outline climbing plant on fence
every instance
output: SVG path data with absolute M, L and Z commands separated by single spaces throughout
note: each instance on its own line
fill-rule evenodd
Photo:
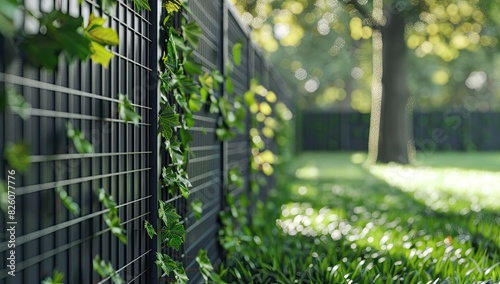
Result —
M 163 148 L 168 158 L 161 170 L 160 183 L 170 196 L 182 196 L 187 200 L 190 194 L 191 183 L 187 170 L 191 153 L 189 144 L 192 139 L 190 132 L 195 122 L 193 114 L 204 109 L 218 117 L 214 134 L 221 141 L 227 141 L 249 130 L 252 144 L 250 165 L 252 169 L 252 175 L 271 175 L 277 159 L 276 154 L 266 145 L 266 141 L 280 138 L 282 125 L 278 114 L 285 109 L 284 104 L 277 103 L 277 96 L 254 80 L 245 94 L 235 92 L 232 76 L 233 69 L 241 64 L 242 41 L 234 44 L 232 50 L 232 61 L 226 61 L 223 74 L 217 69 L 207 70 L 194 60 L 194 54 L 201 36 L 201 29 L 192 19 L 192 14 L 186 2 L 177 0 L 164 0 L 162 6 L 165 16 L 161 21 L 166 40 L 159 45 L 165 51 L 159 59 L 161 67 L 158 76 L 160 95 L 160 109 L 158 115 L 158 134 L 161 138 Z M 99 0 L 100 14 L 89 13 L 88 17 L 72 16 L 56 2 L 53 11 L 47 12 L 33 11 L 14 0 L 0 0 L 0 20 L 6 24 L 0 26 L 0 33 L 22 57 L 25 63 L 46 70 L 58 70 L 63 56 L 67 63 L 90 60 L 107 68 L 115 55 L 109 48 L 119 44 L 118 32 L 107 26 L 117 0 Z M 156 254 L 156 265 L 167 276 L 179 283 L 187 283 L 188 279 L 181 260 L 165 252 L 167 248 L 179 251 L 186 239 L 185 220 L 171 203 L 159 199 L 157 209 L 159 220 L 144 221 L 144 227 L 150 238 L 158 238 L 161 245 Z M 124 225 L 119 216 L 119 205 L 111 193 L 111 188 L 94 187 L 94 198 L 99 201 L 103 209 L 102 218 L 108 229 L 122 244 L 129 242 Z M 229 209 L 221 213 L 223 228 L 220 232 L 220 244 L 230 252 L 234 248 L 230 245 L 249 235 L 234 233 L 243 228 L 244 213 L 239 213 L 232 196 L 227 194 Z M 95 153 L 96 147 L 73 119 L 67 118 L 62 130 L 70 146 L 68 150 L 83 155 Z M 6 146 L 3 155 L 10 168 L 20 173 L 26 172 L 30 166 L 30 143 L 20 140 Z M 30 119 L 30 103 L 9 84 L 5 82 L 5 90 L 1 90 L 0 105 L 2 111 L 6 109 L 26 120 Z M 120 121 L 138 126 L 142 124 L 143 119 L 137 111 L 137 106 L 127 94 L 115 93 L 113 98 Z M 64 179 L 63 172 L 56 171 L 54 193 L 73 217 L 79 216 L 81 209 L 65 185 L 59 182 Z M 205 250 L 201 249 L 197 254 L 196 261 L 205 282 L 224 283 L 223 279 L 228 270 L 223 269 L 217 274 Z M 102 277 L 102 281 L 125 282 L 109 260 L 95 254 L 92 265 L 95 272 Z M 14 25 L 14 16 L 18 14 L 35 21 L 38 30 L 29 32 Z M 243 181 L 239 168 L 231 168 L 225 173 L 229 186 L 242 187 Z M 55 267 L 51 276 L 46 278 L 43 283 L 64 283 L 64 275 Z M 193 200 L 190 205 L 196 220 L 202 218 L 203 204 L 200 200 Z M 132 0 L 136 10 L 151 10 L 146 0 Z M 251 188 L 257 193 L 260 179 L 251 180 Z M 5 196 L 8 189 L 2 181 L 0 194 Z M 246 129 L 247 117 L 251 117 L 251 129 Z M 84 1 L 71 0 L 80 5 Z M 246 204 L 240 199 L 240 207 Z

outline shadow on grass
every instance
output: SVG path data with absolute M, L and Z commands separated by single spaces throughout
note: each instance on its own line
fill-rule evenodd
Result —
M 331 155 L 332 160 L 313 155 L 310 159 L 300 159 L 290 166 L 281 188 L 272 199 L 274 204 L 284 204 L 279 208 L 267 210 L 263 217 L 268 225 L 261 226 L 257 235 L 262 236 L 267 251 L 256 257 L 262 265 L 273 265 L 264 270 L 275 274 L 273 280 L 282 283 L 295 279 L 300 283 L 415 283 L 419 281 L 441 280 L 447 279 L 448 283 L 469 283 L 486 280 L 500 280 L 500 212 L 484 208 L 478 212 L 467 210 L 467 214 L 460 214 L 464 202 L 451 202 L 448 212 L 433 210 L 422 199 L 418 199 L 410 192 L 403 191 L 374 176 L 366 168 L 348 161 L 354 157 L 344 155 Z M 275 215 L 279 230 L 269 228 L 270 217 Z

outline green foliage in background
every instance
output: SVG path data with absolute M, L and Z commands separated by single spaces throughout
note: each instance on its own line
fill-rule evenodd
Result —
M 309 108 L 355 110 L 365 113 L 370 112 L 372 73 L 374 67 L 372 63 L 372 36 L 385 20 L 372 19 L 373 1 L 321 1 L 283 0 L 232 0 L 242 17 L 242 21 L 252 27 L 253 38 L 267 51 L 272 62 L 280 70 L 288 84 L 295 91 L 299 106 Z M 416 109 L 428 110 L 448 108 L 458 104 L 479 111 L 499 111 L 498 92 L 491 86 L 498 83 L 499 65 L 498 46 L 500 16 L 497 0 L 476 1 L 435 0 L 417 1 L 401 1 L 383 0 L 384 11 L 399 12 L 405 16 L 407 24 L 406 35 L 404 39 L 410 61 L 409 82 Z M 464 86 L 473 71 L 483 72 L 488 82 L 478 90 Z M 480 93 L 487 94 L 479 105 L 470 105 L 470 99 Z

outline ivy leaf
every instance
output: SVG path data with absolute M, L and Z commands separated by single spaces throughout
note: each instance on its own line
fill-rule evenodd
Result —
M 185 172 L 183 168 L 176 166 L 172 166 L 174 167 L 163 168 L 162 176 L 164 184 L 168 186 L 170 190 L 171 189 L 176 189 L 180 190 L 182 196 L 187 199 L 189 195 L 189 187 L 191 187 L 191 184 L 188 178 L 187 172 Z
M 146 10 L 151 11 L 151 9 L 149 5 L 147 0 L 133 0 L 134 4 L 136 10 L 144 9 Z
M 60 199 L 64 205 L 72 214 L 77 215 L 79 214 L 80 210 L 80 209 L 79 205 L 75 202 L 74 202 L 72 197 L 68 195 L 67 191 L 65 190 L 61 187 L 57 187 L 56 189 L 56 193 L 57 193 Z
M 24 38 L 19 46 L 26 52 L 27 58 L 29 63 L 49 69 L 53 69 L 57 66 L 59 54 L 64 53 L 70 62 L 77 58 L 81 60 L 86 60 L 92 53 L 90 46 L 90 41 L 83 33 L 81 27 L 82 17 L 74 17 L 68 14 L 63 13 L 60 11 L 56 10 L 50 13 L 44 13 L 39 20 L 40 24 L 40 28 L 39 33 L 33 36 Z
M 179 57 L 177 49 L 176 42 L 174 38 L 175 37 L 177 32 L 173 28 L 169 28 L 169 38 L 167 44 L 167 54 L 163 57 L 163 61 L 168 69 L 169 69 L 171 73 L 175 73 L 179 68 Z
M 85 31 L 86 36 L 91 40 L 91 52 L 92 50 L 91 60 L 98 64 L 102 64 L 104 68 L 107 68 L 111 59 L 114 57 L 114 54 L 108 50 L 103 46 L 108 45 L 112 45 L 114 46 L 119 44 L 119 40 L 117 32 L 110 28 L 103 27 L 104 22 L 105 24 L 106 19 L 100 17 L 96 17 L 92 12 L 89 17 L 89 21 Z
M 166 140 L 170 140 L 172 137 L 173 133 L 173 129 L 176 127 L 181 126 L 181 124 L 179 120 L 179 116 L 175 111 L 174 107 L 172 106 L 166 105 L 162 110 L 158 118 L 159 130 L 161 134 Z
M 193 140 L 193 139 L 189 131 L 181 128 L 180 131 L 179 135 L 181 139 L 181 143 L 182 143 L 184 147 L 184 151 L 185 155 L 189 150 L 189 146 L 188 143 Z
M 228 177 L 229 183 L 234 185 L 238 188 L 240 188 L 243 186 L 244 180 L 241 174 L 240 168 L 236 167 L 231 169 L 228 172 Z
M 213 70 L 212 73 L 213 80 L 217 83 L 219 83 L 219 84 L 223 83 L 224 79 L 224 78 L 221 73 L 217 70 Z M 214 84 L 214 89 L 216 85 L 217 84 Z
M 58 62 L 59 56 L 62 50 L 58 43 L 52 40 L 48 37 L 41 35 L 36 35 L 34 36 L 22 41 L 20 46 L 26 53 L 28 62 L 33 65 L 43 67 L 52 70 L 56 67 Z M 90 54 L 91 52 L 89 48 Z
M 226 85 L 226 90 L 228 94 L 233 94 L 234 90 L 234 86 L 232 80 L 230 76 L 227 76 L 226 78 L 225 87 Z
M 184 114 L 184 123 L 185 121 L 184 127 L 185 129 L 189 129 L 193 127 L 195 123 L 195 121 L 191 113 L 187 111 Z
M 166 140 L 165 143 L 165 148 L 168 152 L 170 157 L 173 164 L 181 165 L 184 164 L 184 157 L 183 153 L 181 149 L 181 143 L 177 142 L 176 143 L 172 143 L 168 140 Z
M 104 22 L 105 23 L 106 19 L 100 17 L 96 17 L 92 12 L 89 17 L 89 21 L 85 31 L 89 38 L 94 42 L 99 44 L 103 46 L 108 45 L 115 46 L 119 44 L 119 40 L 117 32 L 111 28 L 103 27 Z
M 30 111 L 31 105 L 27 102 L 25 101 L 24 97 L 17 93 L 15 89 L 11 88 L 7 88 L 5 100 L 6 98 L 6 105 L 9 106 L 10 110 L 19 115 L 22 119 L 27 120 L 30 116 Z
M 199 88 L 199 84 L 194 80 L 184 75 L 177 75 L 176 77 L 177 81 L 175 82 L 175 86 L 180 89 L 183 94 L 188 94 L 195 93 L 197 92 Z
M 172 204 L 164 202 L 160 200 L 159 201 L 159 206 L 158 211 L 159 217 L 164 223 L 166 225 L 170 222 L 178 222 L 178 221 L 181 217 L 181 216 L 177 214 L 175 209 L 172 205 Z
M 240 42 L 236 42 L 238 43 L 235 43 L 232 49 L 233 59 L 234 63 L 236 66 L 240 66 L 241 64 L 241 53 L 242 43 Z
M 122 227 L 120 218 L 116 214 L 108 214 L 103 216 L 105 222 L 108 226 L 112 234 L 116 236 L 122 243 L 127 244 L 127 237 L 126 237 L 124 228 Z
M 46 27 L 47 31 L 46 35 L 55 39 L 61 46 L 63 51 L 67 56 L 70 61 L 74 58 L 78 58 L 81 60 L 86 60 L 90 54 L 90 42 L 81 31 L 81 25 L 83 21 L 83 17 L 74 17 L 56 10 L 47 15 L 47 17 L 42 17 L 39 22 Z
M 168 14 L 175 13 L 173 12 L 178 12 L 182 7 L 182 1 L 180 0 L 164 0 L 163 5 L 162 5 L 166 10 Z
M 185 60 L 183 64 L 184 69 L 188 74 L 195 75 L 195 74 L 199 75 L 203 74 L 202 67 L 202 65 L 196 62 L 189 60 Z
M 198 43 L 202 33 L 201 29 L 196 22 L 192 22 L 187 24 L 185 24 L 181 26 L 183 33 L 184 39 L 189 42 L 194 49 L 196 49 L 198 45 Z
M 189 280 L 183 267 L 181 266 L 183 265 L 179 265 L 177 269 L 175 270 L 174 271 L 175 277 L 177 281 L 177 284 L 187 284 Z
M 42 282 L 42 284 L 59 284 L 63 283 L 64 275 L 61 271 L 60 273 L 57 269 L 54 269 L 51 277 L 45 278 Z
M 4 151 L 4 156 L 8 163 L 10 167 L 11 167 L 17 171 L 24 172 L 29 168 L 31 164 L 29 154 L 30 156 L 30 152 L 29 147 L 24 141 L 20 141 L 15 143 L 11 143 L 7 145 Z
M 156 258 L 155 263 L 162 269 L 164 273 L 168 275 L 173 271 L 177 270 L 177 262 L 174 261 L 169 255 L 165 254 L 161 254 L 160 252 L 156 252 Z
M 144 224 L 145 230 L 146 228 L 147 233 L 151 239 L 152 239 L 154 235 L 157 235 L 156 231 L 152 225 L 153 224 L 151 224 L 146 220 L 145 220 Z
M 0 9 L 0 34 L 1 34 L 6 37 L 12 37 L 15 31 L 14 21 L 14 17 L 15 13 L 18 9 L 19 4 L 14 0 L 0 0 L 0 7 L 2 7 L 2 9 Z
M 92 52 L 91 59 L 94 63 L 99 64 L 101 64 L 104 68 L 108 68 L 110 60 L 114 57 L 114 54 L 107 49 L 101 45 L 94 42 L 91 43 L 91 48 Z
M 94 151 L 93 145 L 88 141 L 85 139 L 84 134 L 81 130 L 76 130 L 70 122 L 67 122 L 66 125 L 67 133 L 67 137 L 72 141 L 74 146 L 78 153 L 93 153 Z
M 231 131 L 223 127 L 220 127 L 216 129 L 216 134 L 218 138 L 220 141 L 224 141 L 232 139 L 235 137 L 235 134 Z
M 181 223 L 177 222 L 176 223 L 172 223 L 170 227 L 166 227 L 167 234 L 166 232 L 167 239 L 168 237 L 167 245 L 177 250 L 179 250 L 183 242 L 184 244 L 186 232 L 184 227 Z
M 188 103 L 189 109 L 193 112 L 195 112 L 200 111 L 203 105 L 202 99 L 201 99 L 200 95 L 193 93 L 190 97 Z
M 125 231 L 121 224 L 121 221 L 117 214 L 116 204 L 111 195 L 105 192 L 103 188 L 98 189 L 98 196 L 99 200 L 105 208 L 110 209 L 106 215 L 103 215 L 103 219 L 108 226 L 112 234 L 114 235 L 121 241 L 125 244 L 127 244 L 127 238 L 125 234 Z
M 116 207 L 116 203 L 113 199 L 113 197 L 109 194 L 102 188 L 101 188 L 97 190 L 99 203 L 100 201 L 106 209 L 109 209 L 109 212 L 114 213 L 118 212 L 117 211 Z
M 207 251 L 202 249 L 200 249 L 197 255 L 196 260 L 199 265 L 200 271 L 204 280 L 207 284 L 211 277 L 211 273 L 214 269 L 207 255 Z
M 110 262 L 107 263 L 98 256 L 97 254 L 93 260 L 93 269 L 103 278 L 111 277 L 112 282 L 116 284 L 120 284 L 125 283 L 123 280 L 116 271 L 115 271 Z
M 245 104 L 249 107 L 256 104 L 255 96 L 253 92 L 249 90 L 250 91 L 245 92 L 244 97 Z
M 140 120 L 142 119 L 141 116 L 136 113 L 133 106 L 129 100 L 128 99 L 126 95 L 120 94 L 119 95 L 118 112 L 121 119 L 127 122 L 131 122 L 135 125 L 137 126 L 138 125 Z
M 203 203 L 199 200 L 194 200 L 196 201 L 192 201 L 190 205 L 194 215 L 195 219 L 198 220 L 202 217 L 203 205 Z

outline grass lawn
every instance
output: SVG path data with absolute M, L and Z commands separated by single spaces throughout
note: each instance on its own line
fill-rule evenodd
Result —
M 307 153 L 299 156 L 287 166 L 279 183 L 279 189 L 273 192 L 268 202 L 261 207 L 247 238 L 243 237 L 237 251 L 230 256 L 224 277 L 230 282 L 245 283 L 500 283 L 500 153 L 437 153 L 419 157 L 419 167 L 391 165 L 367 166 L 363 164 L 365 156 L 360 153 Z

